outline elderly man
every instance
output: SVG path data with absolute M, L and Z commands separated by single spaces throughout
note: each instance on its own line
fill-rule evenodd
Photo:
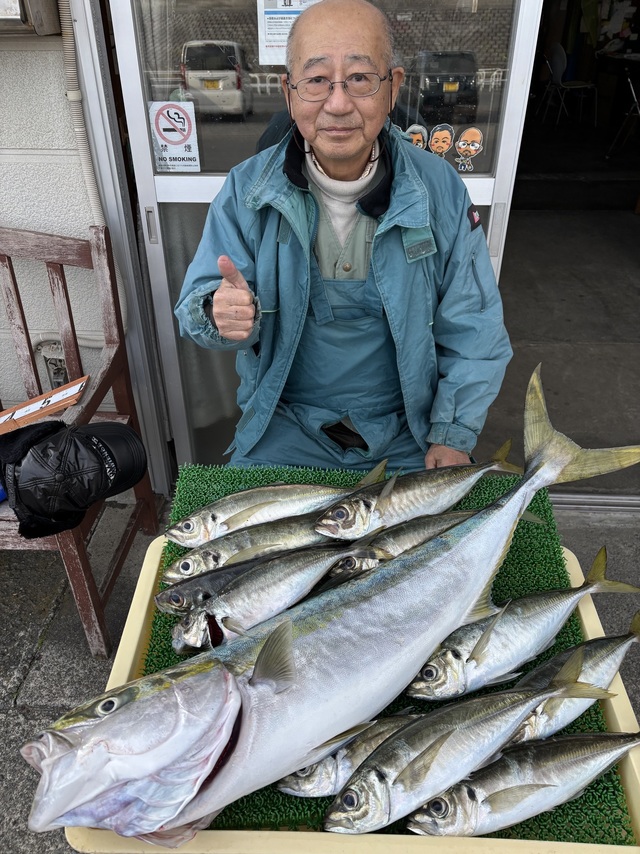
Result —
M 238 350 L 240 418 L 232 448 L 232 465 L 282 464 L 365 469 L 387 457 L 390 467 L 414 470 L 466 463 L 501 383 L 512 352 L 503 323 L 501 303 L 479 218 L 459 177 L 449 164 L 411 144 L 411 140 L 388 121 L 405 73 L 395 62 L 388 18 L 366 0 L 323 0 L 302 12 L 291 30 L 282 85 L 293 129 L 282 141 L 233 168 L 211 207 L 199 247 L 187 273 L 176 311 L 182 333 L 205 347 Z

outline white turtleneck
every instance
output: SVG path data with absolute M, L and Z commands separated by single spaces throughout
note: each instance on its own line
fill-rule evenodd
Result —
M 305 151 L 307 177 L 319 188 L 326 213 L 330 218 L 334 231 L 339 242 L 343 247 L 359 213 L 354 203 L 363 195 L 375 177 L 378 165 L 378 145 L 377 140 L 373 145 L 371 157 L 361 177 L 352 181 L 345 181 L 333 179 L 326 175 L 310 150 Z

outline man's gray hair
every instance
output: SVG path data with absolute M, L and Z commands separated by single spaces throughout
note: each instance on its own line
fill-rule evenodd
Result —
M 368 3 L 379 11 L 385 32 L 388 47 L 385 51 L 384 61 L 385 69 L 397 66 L 403 64 L 396 53 L 395 44 L 395 38 L 389 17 L 373 3 L 366 0 Z M 288 35 L 286 49 L 286 69 L 290 73 L 292 64 L 292 45 L 298 23 L 304 12 L 297 16 L 292 25 Z M 306 7 L 309 9 L 313 7 Z

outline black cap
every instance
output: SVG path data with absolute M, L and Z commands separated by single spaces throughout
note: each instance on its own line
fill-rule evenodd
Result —
M 101 422 L 70 428 L 58 421 L 37 423 L 0 436 L 0 468 L 10 505 L 20 521 L 20 533 L 26 538 L 35 538 L 61 532 L 79 524 L 88 508 L 97 501 L 120 493 L 134 486 L 146 474 L 147 458 L 141 439 L 131 427 L 115 422 Z

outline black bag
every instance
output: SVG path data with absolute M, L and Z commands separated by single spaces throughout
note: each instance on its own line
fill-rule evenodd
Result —
M 132 487 L 144 476 L 147 468 L 147 458 L 142 440 L 131 427 L 117 423 L 103 422 L 69 428 L 61 420 L 35 423 L 0 436 L 0 477 L 10 505 L 19 520 L 19 534 L 28 539 L 51 535 L 76 527 L 82 520 L 87 509 L 96 501 L 115 495 Z

